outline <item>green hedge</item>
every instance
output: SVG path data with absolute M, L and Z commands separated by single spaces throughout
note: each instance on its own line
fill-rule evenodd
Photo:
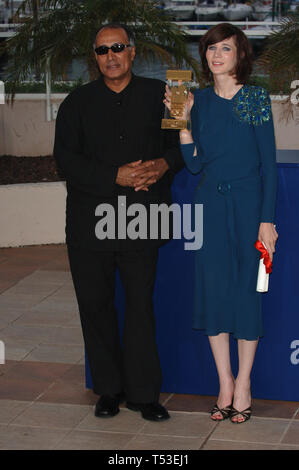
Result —
M 291 91 L 290 89 L 290 85 L 289 81 L 284 80 L 279 89 L 277 84 L 271 83 L 271 80 L 266 76 L 251 76 L 248 81 L 248 84 L 251 85 L 261 86 L 267 90 L 271 94 L 275 95 L 282 94 L 289 95 Z
M 31 82 L 27 82 L 17 83 L 15 91 L 17 93 L 46 93 L 46 87 L 45 82 L 37 82 L 33 81 Z M 80 78 L 79 80 L 71 82 L 53 82 L 51 85 L 51 93 L 68 93 L 72 91 L 76 88 L 80 86 L 84 83 Z M 5 82 L 5 93 L 11 93 L 12 87 L 12 82 Z
M 258 75 L 250 77 L 248 84 L 253 85 L 257 85 L 261 86 L 267 90 L 272 94 L 290 94 L 290 84 L 286 82 L 282 84 L 280 89 L 277 89 L 277 85 L 273 84 L 267 76 L 261 76 Z M 45 93 L 46 89 L 45 82 L 24 82 L 18 84 L 16 88 L 16 93 Z M 71 82 L 53 82 L 51 88 L 51 93 L 69 93 L 84 83 L 82 79 Z M 5 92 L 10 94 L 12 87 L 11 82 L 5 82 Z

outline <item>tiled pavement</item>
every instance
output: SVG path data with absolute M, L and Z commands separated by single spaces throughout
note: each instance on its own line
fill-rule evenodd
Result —
M 193 449 L 216 450 L 268 450 L 282 449 L 289 450 L 299 450 L 299 402 L 290 402 L 258 400 L 253 401 L 254 417 L 247 423 L 238 426 L 229 422 L 215 423 L 211 421 L 208 413 L 216 398 L 194 395 L 162 394 L 161 399 L 171 413 L 171 419 L 162 423 L 145 422 L 139 414 L 123 408 L 117 416 L 108 420 L 95 418 L 92 411 L 98 397 L 85 388 L 84 365 L 84 350 L 78 312 L 70 275 L 65 245 L 44 246 L 0 249 L 0 340 L 5 343 L 6 364 L 0 366 L 0 449 L 37 450 L 47 449 L 170 450 L 189 450 Z

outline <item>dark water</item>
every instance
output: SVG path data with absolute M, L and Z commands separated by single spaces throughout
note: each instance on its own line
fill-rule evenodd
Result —
M 157 60 L 146 62 L 138 56 L 138 49 L 137 52 L 133 67 L 133 72 L 137 75 L 165 80 L 166 71 L 169 67 Z M 67 80 L 73 80 L 75 81 L 81 78 L 85 82 L 89 82 L 89 76 L 84 61 L 74 60 L 68 69 L 67 74 Z M 250 38 L 254 53 L 255 58 L 257 58 L 263 49 L 265 43 L 265 39 L 254 39 Z M 187 47 L 192 56 L 200 63 L 200 59 L 198 51 L 198 40 L 190 40 Z M 3 67 L 6 63 L 6 58 L 2 56 L 0 59 L 0 79 L 4 79 Z
M 157 60 L 149 62 L 142 61 L 138 54 L 138 49 L 137 52 L 133 67 L 133 72 L 137 75 L 144 76 L 150 78 L 157 78 L 165 81 L 166 71 L 169 67 Z M 68 80 L 76 80 L 80 78 L 84 81 L 89 81 L 88 74 L 85 65 L 81 62 L 76 60 L 72 64 L 67 73 Z M 255 59 L 259 56 L 264 46 L 265 39 L 250 39 L 253 48 Z M 198 39 L 188 43 L 188 50 L 197 61 L 200 62 L 200 57 L 198 51 Z

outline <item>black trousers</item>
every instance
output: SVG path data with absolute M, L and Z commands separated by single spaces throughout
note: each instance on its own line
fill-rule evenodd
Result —
M 71 272 L 78 303 L 85 346 L 93 383 L 93 389 L 96 394 L 114 394 L 124 390 L 128 401 L 147 403 L 158 400 L 162 381 L 160 364 L 155 337 L 155 323 L 152 300 L 158 255 L 158 248 L 136 251 L 103 252 L 86 250 L 68 245 L 68 250 Z M 115 274 L 117 266 L 124 289 L 126 305 L 125 312 L 122 347 L 120 342 L 118 322 L 118 317 L 114 304 Z

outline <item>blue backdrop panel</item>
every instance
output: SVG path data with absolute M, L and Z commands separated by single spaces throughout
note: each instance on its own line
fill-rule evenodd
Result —
M 252 393 L 254 398 L 299 401 L 299 270 L 298 266 L 299 256 L 299 215 L 298 210 L 299 192 L 299 162 L 294 154 L 281 152 L 277 161 L 286 160 L 293 161 L 298 163 L 278 163 L 278 191 L 276 224 L 279 235 L 270 282 L 270 288 L 268 293 L 263 294 L 263 311 L 265 336 L 260 340 L 252 374 Z M 202 331 L 192 330 L 194 258 L 194 252 L 184 250 L 185 239 L 171 241 L 160 249 L 154 298 L 157 340 L 163 374 L 162 392 L 202 394 L 200 395 L 218 395 L 218 382 L 216 370 L 207 337 Z M 199 177 L 193 176 L 184 169 L 176 176 L 173 186 L 173 201 L 182 204 L 192 203 L 194 191 Z M 124 293 L 117 273 L 116 280 L 116 295 L 115 304 L 119 311 L 120 327 L 120 335 L 122 330 L 124 303 Z M 237 342 L 231 338 L 231 352 L 233 371 L 237 372 Z M 86 359 L 86 388 L 93 388 L 88 363 Z

